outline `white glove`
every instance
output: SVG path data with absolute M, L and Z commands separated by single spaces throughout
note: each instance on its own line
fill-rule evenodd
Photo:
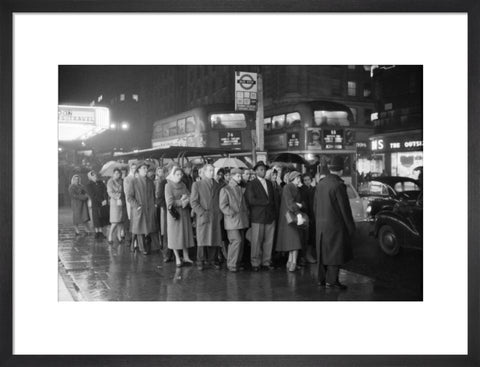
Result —
M 301 214 L 297 214 L 297 225 L 300 226 L 304 224 L 305 222 Z

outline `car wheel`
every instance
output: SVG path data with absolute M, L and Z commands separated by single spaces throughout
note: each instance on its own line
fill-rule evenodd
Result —
M 400 249 L 400 243 L 398 238 L 395 232 L 390 225 L 385 225 L 380 228 L 378 233 L 379 243 L 381 248 L 387 255 L 392 256 L 397 255 Z

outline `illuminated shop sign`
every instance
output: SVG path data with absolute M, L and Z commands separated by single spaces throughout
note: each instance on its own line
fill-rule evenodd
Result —
M 373 152 L 378 151 L 388 151 L 423 150 L 423 138 L 418 136 L 410 137 L 406 137 L 395 137 L 375 138 L 371 139 L 371 149 Z

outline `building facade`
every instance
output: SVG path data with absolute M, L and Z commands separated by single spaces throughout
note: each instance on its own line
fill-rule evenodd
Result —
M 376 106 L 376 110 L 373 116 L 373 121 L 375 129 L 374 133 L 370 138 L 370 151 L 358 161 L 359 171 L 398 176 L 417 178 L 423 167 L 423 67 L 414 65 L 404 65 L 400 66 L 390 66 L 378 67 L 373 70 L 373 76 Z

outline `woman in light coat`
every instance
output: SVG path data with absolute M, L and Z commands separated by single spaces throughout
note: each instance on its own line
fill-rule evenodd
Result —
M 124 192 L 123 187 L 122 174 L 120 168 L 115 168 L 112 176 L 107 183 L 107 191 L 110 198 L 110 221 L 111 225 L 108 236 L 108 241 L 111 245 L 113 243 L 112 238 L 114 231 L 117 230 L 117 238 L 120 243 L 122 240 L 123 224 L 125 212 L 126 210 Z
M 78 226 L 79 224 L 83 224 L 89 221 L 90 219 L 87 202 L 88 200 L 88 196 L 84 187 L 81 183 L 80 176 L 76 173 L 71 180 L 71 184 L 69 187 L 69 192 L 71 199 L 71 204 L 73 215 L 73 224 L 75 231 L 75 235 L 77 236 L 80 234 Z
M 167 183 L 165 187 L 165 198 L 167 209 L 167 221 L 168 243 L 168 248 L 173 250 L 176 261 L 176 266 L 180 267 L 185 263 L 192 264 L 193 262 L 189 256 L 188 249 L 194 246 L 193 233 L 190 215 L 190 208 L 189 203 L 190 199 L 190 195 L 185 184 L 181 180 L 183 174 L 181 168 L 174 166 L 167 178 Z M 183 253 L 183 263 L 180 255 L 180 249 Z M 176 219 L 172 213 L 177 213 Z

